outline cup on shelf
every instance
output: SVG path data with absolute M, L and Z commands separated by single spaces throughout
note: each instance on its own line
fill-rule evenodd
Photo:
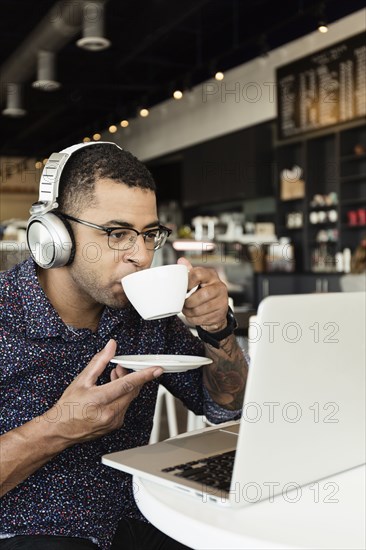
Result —
M 333 209 L 330 209 L 328 213 L 328 218 L 329 222 L 335 223 L 338 219 L 338 215 L 337 210 Z
M 318 223 L 325 223 L 327 220 L 327 213 L 324 211 L 319 211 L 318 214 Z
M 317 224 L 318 222 L 318 212 L 313 211 L 315 212 L 310 212 L 309 216 L 309 220 L 311 224 Z

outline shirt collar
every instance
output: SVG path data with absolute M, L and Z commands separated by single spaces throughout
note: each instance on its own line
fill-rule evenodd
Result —
M 67 340 L 74 340 L 90 335 L 90 329 L 81 329 L 71 330 L 63 321 L 50 302 L 47 296 L 44 292 L 38 280 L 35 262 L 30 258 L 21 265 L 19 272 L 18 283 L 23 303 L 24 317 L 27 336 L 32 339 L 55 337 L 60 336 Z M 112 331 L 115 326 L 124 321 L 130 320 L 131 315 L 137 315 L 131 306 L 118 310 L 105 307 L 98 328 L 98 335 L 105 337 Z

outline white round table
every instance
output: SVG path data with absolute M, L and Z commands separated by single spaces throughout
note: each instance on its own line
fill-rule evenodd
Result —
M 246 505 L 242 508 L 234 509 L 213 504 L 169 488 L 134 477 L 135 498 L 138 506 L 147 519 L 159 529 L 175 539 L 192 548 L 202 550 L 245 550 L 296 549 L 365 550 L 365 466 L 361 466 L 301 488 L 301 493 L 289 493 L 275 497 L 272 502 L 268 500 Z

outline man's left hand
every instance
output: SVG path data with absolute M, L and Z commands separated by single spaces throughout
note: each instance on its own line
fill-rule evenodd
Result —
M 214 269 L 200 266 L 193 268 L 189 261 L 185 258 L 179 258 L 177 263 L 186 265 L 189 272 L 188 290 L 198 287 L 185 301 L 182 313 L 186 316 L 188 323 L 201 326 L 205 330 L 211 332 L 219 331 L 226 327 L 227 323 L 226 319 L 228 308 L 228 294 L 226 285 L 220 279 L 217 273 Z

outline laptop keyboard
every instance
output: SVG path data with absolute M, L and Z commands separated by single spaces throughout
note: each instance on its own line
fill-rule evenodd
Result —
M 162 471 L 171 473 L 176 476 L 198 482 L 204 485 L 229 492 L 235 456 L 235 450 L 228 452 L 174 466 L 163 469 Z

